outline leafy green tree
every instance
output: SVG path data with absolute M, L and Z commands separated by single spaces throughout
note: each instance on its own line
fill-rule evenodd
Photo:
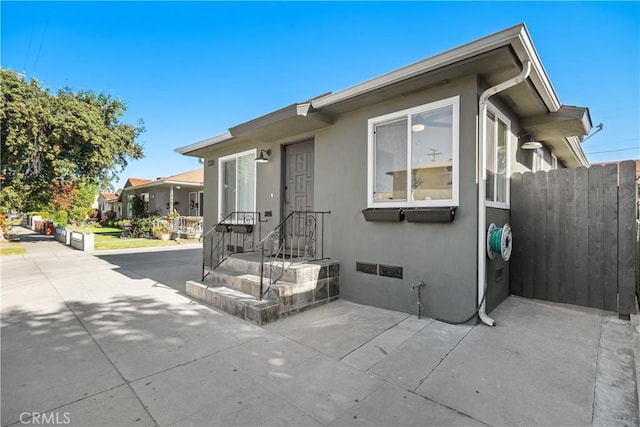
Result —
M 141 120 L 136 126 L 119 122 L 127 107 L 123 102 L 102 93 L 97 94 L 91 91 L 72 92 L 68 87 L 52 94 L 35 79 L 28 81 L 13 71 L 2 69 L 0 83 L 0 118 L 2 190 L 0 196 L 0 207 L 24 210 L 40 210 L 50 205 L 57 191 L 68 185 L 77 190 L 82 185 L 104 185 L 124 169 L 131 159 L 143 158 L 143 148 L 135 140 L 144 129 Z
M 94 184 L 90 184 L 80 183 L 75 191 L 69 212 L 69 216 L 71 220 L 79 223 L 83 223 L 92 210 L 92 205 L 96 195 L 98 194 L 98 187 Z

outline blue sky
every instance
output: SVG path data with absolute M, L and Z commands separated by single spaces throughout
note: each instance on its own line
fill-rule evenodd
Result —
M 147 130 L 139 139 L 145 150 L 145 159 L 131 162 L 114 185 L 120 188 L 128 177 L 149 178 L 172 175 L 199 167 L 196 159 L 175 154 L 174 149 L 225 132 L 228 128 L 274 110 L 331 91 L 337 91 L 524 21 L 559 97 L 563 104 L 589 107 L 594 126 L 602 122 L 605 129 L 582 144 L 590 162 L 640 158 L 640 2 L 278 2 L 1 2 L 1 66 L 38 79 L 53 92 L 67 85 L 74 90 L 100 90 L 124 101 L 129 107 L 122 121 L 134 124 L 141 117 Z

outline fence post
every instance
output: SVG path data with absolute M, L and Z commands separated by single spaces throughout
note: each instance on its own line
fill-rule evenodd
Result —
M 629 319 L 631 314 L 636 314 L 635 285 L 635 267 L 636 247 L 635 242 L 637 229 L 636 214 L 637 187 L 635 181 L 635 161 L 624 161 L 619 164 L 618 211 L 618 292 L 619 296 L 618 313 L 620 318 Z

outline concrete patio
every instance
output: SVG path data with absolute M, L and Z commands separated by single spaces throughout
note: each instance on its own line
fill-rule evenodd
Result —
M 86 253 L 70 249 L 45 236 L 26 235 L 22 237 L 28 254 L 1 258 L 2 334 L 2 426 L 33 423 L 43 415 L 78 426 L 229 425 L 291 426 L 558 425 L 639 425 L 634 344 L 638 347 L 640 333 L 631 323 L 618 320 L 615 313 L 511 297 L 491 313 L 497 327 L 454 325 L 339 300 L 261 328 L 190 300 L 184 293 L 184 281 L 198 279 L 200 272 L 200 248 L 190 247 L 166 250 Z

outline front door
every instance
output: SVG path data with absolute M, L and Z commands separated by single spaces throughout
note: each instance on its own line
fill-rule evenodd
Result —
M 285 161 L 283 199 L 283 205 L 282 214 L 284 218 L 293 211 L 313 211 L 314 189 L 314 140 L 310 140 L 302 142 L 284 146 L 284 157 Z

